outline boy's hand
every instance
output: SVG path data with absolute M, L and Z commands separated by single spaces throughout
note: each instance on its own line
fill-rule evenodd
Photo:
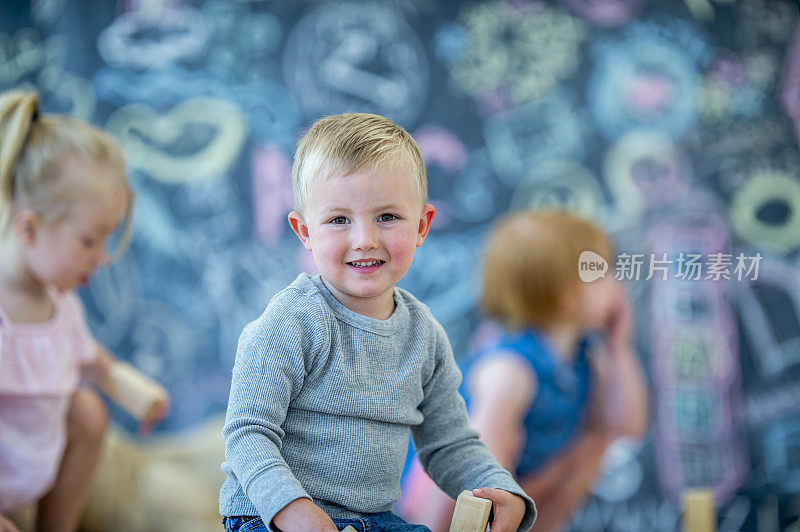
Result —
M 494 516 L 490 526 L 490 532 L 515 532 L 518 528 L 525 514 L 525 501 L 522 497 L 503 490 L 492 488 L 481 488 L 471 491 L 476 496 L 491 500 L 493 504 L 493 508 Z
M 272 523 L 283 532 L 339 532 L 332 520 L 326 513 L 309 499 L 302 497 L 294 500 L 277 512 L 273 518 Z

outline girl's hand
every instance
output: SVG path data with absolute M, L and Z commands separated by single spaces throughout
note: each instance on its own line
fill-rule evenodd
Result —
M 154 426 L 166 418 L 170 409 L 170 404 L 169 397 L 166 391 L 164 391 L 163 397 L 155 401 L 143 418 L 141 419 L 139 427 L 139 432 L 141 435 L 145 435 L 149 434 Z
M 18 528 L 1 514 L 0 515 L 0 532 L 20 532 Z
M 491 500 L 493 504 L 493 508 L 494 516 L 490 526 L 490 532 L 515 532 L 518 528 L 525 514 L 525 500 L 521 497 L 504 490 L 489 488 L 481 488 L 471 491 L 476 496 Z

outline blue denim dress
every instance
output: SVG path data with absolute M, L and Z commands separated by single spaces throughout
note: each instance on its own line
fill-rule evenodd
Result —
M 476 362 L 499 352 L 515 352 L 530 366 L 537 379 L 536 397 L 524 420 L 526 439 L 515 475 L 519 477 L 538 469 L 567 446 L 582 426 L 586 413 L 591 381 L 588 353 L 590 344 L 598 339 L 590 335 L 580 343 L 573 362 L 568 364 L 555 354 L 545 336 L 536 330 L 529 329 L 516 332 L 507 332 L 491 345 L 466 358 L 461 367 L 464 377 L 460 390 L 469 408 L 470 399 L 466 384 L 469 374 Z

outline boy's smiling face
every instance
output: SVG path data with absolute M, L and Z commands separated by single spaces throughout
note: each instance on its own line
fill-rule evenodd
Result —
M 373 170 L 366 169 L 344 177 L 334 176 L 328 179 L 316 179 L 303 216 L 294 211 L 289 215 L 289 222 L 307 250 L 311 251 L 325 283 L 337 300 L 350 309 L 363 315 L 383 320 L 390 316 L 394 308 L 393 289 L 411 266 L 416 248 L 422 244 L 428 232 L 435 210 L 431 205 L 421 205 L 420 196 L 411 173 L 379 168 Z

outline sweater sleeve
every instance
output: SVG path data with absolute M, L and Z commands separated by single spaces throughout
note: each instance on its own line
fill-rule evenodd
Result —
M 320 330 L 325 324 L 317 304 L 299 300 L 303 297 L 295 291 L 284 290 L 272 300 L 263 314 L 245 327 L 239 339 L 232 377 L 231 389 L 224 429 L 226 459 L 248 498 L 256 507 L 262 520 L 269 526 L 275 514 L 293 500 L 303 497 L 311 498 L 290 469 L 280 452 L 284 435 L 282 428 L 290 403 L 302 387 L 308 364 L 324 337 Z
M 424 397 L 420 409 L 424 417 L 422 424 L 412 428 L 412 436 L 421 463 L 428 474 L 445 493 L 454 499 L 463 490 L 487 487 L 502 489 L 525 498 L 526 510 L 518 532 L 528 531 L 532 526 L 536 516 L 536 509 L 533 501 L 516 482 L 508 471 L 502 468 L 479 438 L 478 432 L 469 427 L 465 402 L 458 392 L 462 377 L 454 358 L 446 333 L 439 323 L 435 321 L 435 366 L 431 378 L 423 385 Z

